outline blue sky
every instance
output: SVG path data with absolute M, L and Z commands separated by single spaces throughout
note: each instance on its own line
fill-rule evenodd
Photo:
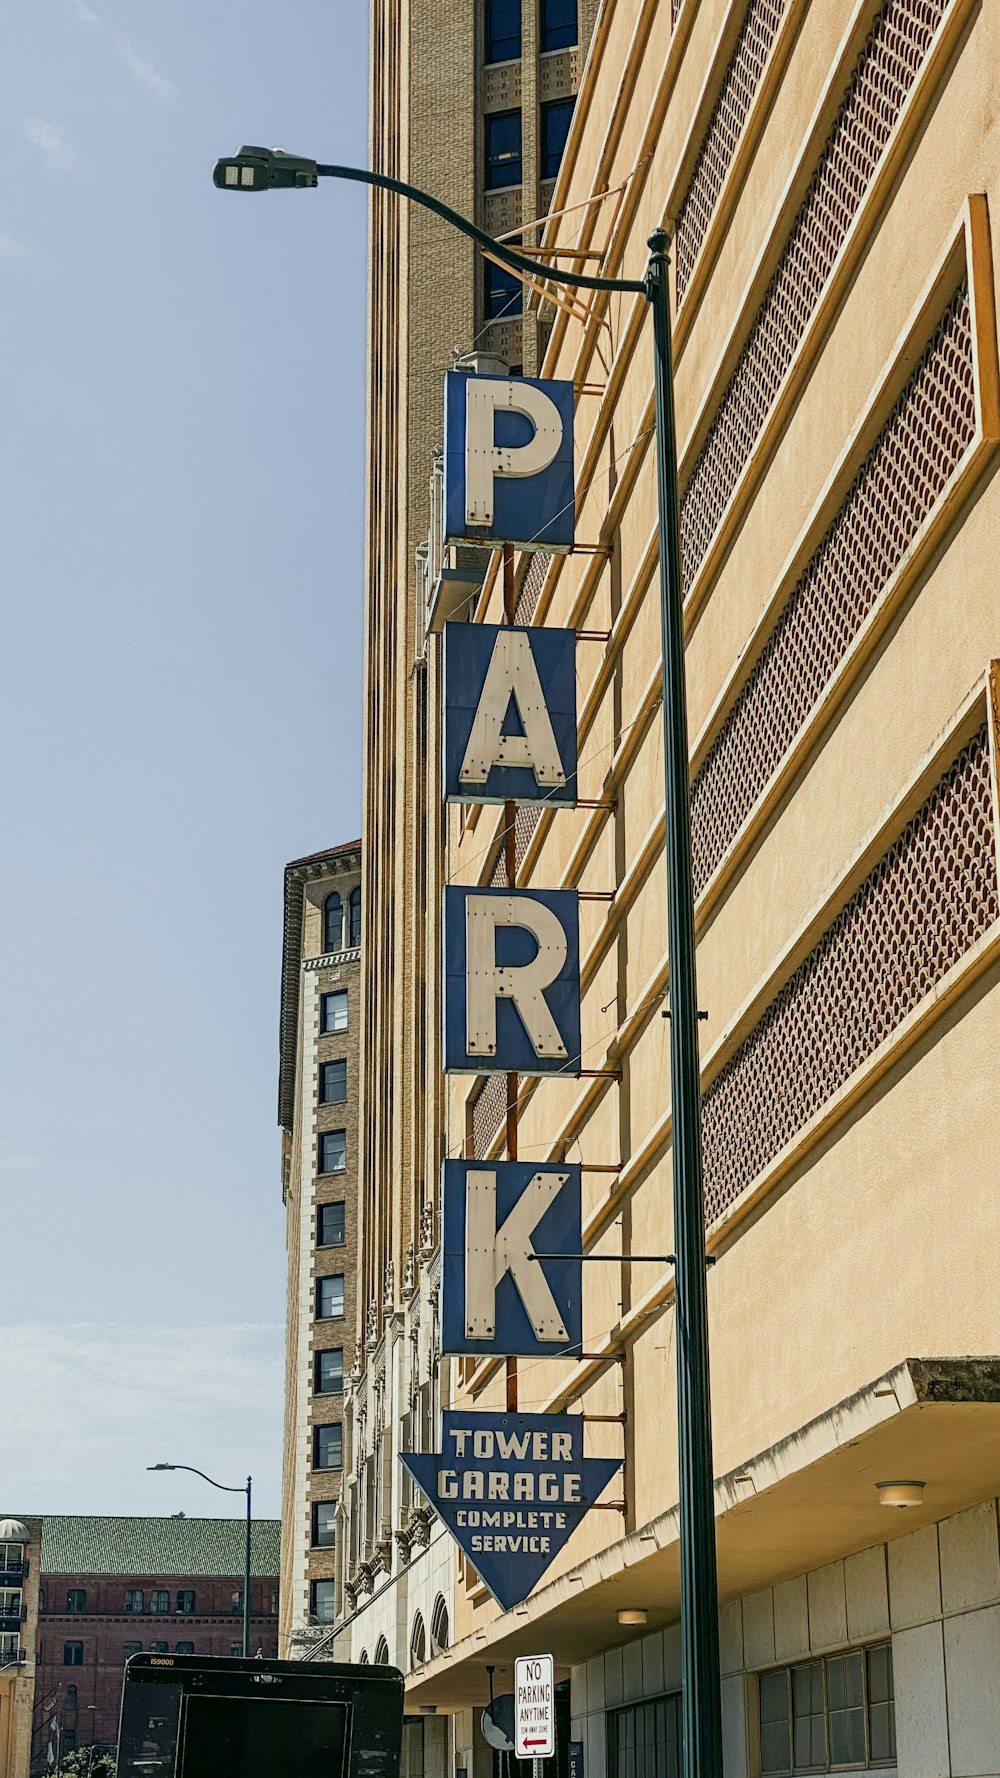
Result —
M 33 0 L 8 16 L 0 81 L 0 236 L 3 600 L 0 719 L 0 1189 L 6 1403 L 0 1510 L 227 1511 L 223 1500 L 189 1478 L 146 1476 L 143 1464 L 164 1458 L 257 1478 L 260 1511 L 278 1508 L 284 1253 L 275 1117 L 282 866 L 287 859 L 357 836 L 360 802 L 365 194 L 352 186 L 238 198 L 214 190 L 212 161 L 247 140 L 363 164 L 366 160 L 367 9 L 339 0 L 207 5 L 201 0 Z

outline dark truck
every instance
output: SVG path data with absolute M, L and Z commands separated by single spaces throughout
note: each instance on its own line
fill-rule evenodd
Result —
M 130 1658 L 125 1667 L 117 1778 L 398 1778 L 403 1718 L 403 1675 L 387 1666 L 139 1653 Z

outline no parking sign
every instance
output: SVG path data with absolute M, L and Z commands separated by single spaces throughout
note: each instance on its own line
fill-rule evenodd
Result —
M 515 1752 L 517 1758 L 538 1760 L 554 1757 L 555 1750 L 554 1662 L 551 1653 L 517 1658 L 515 1662 Z

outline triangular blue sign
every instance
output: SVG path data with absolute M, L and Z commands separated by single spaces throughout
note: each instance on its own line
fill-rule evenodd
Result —
M 441 1453 L 403 1453 L 400 1458 L 492 1595 L 506 1611 L 527 1597 L 621 1466 L 623 1458 L 584 1458 L 583 1423 L 580 1415 L 443 1412 Z

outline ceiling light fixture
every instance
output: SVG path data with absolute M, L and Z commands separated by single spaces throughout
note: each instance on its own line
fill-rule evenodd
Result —
M 908 1480 L 904 1481 L 884 1481 L 876 1484 L 879 1502 L 882 1506 L 899 1508 L 918 1507 L 922 1504 L 925 1485 L 923 1481 Z

